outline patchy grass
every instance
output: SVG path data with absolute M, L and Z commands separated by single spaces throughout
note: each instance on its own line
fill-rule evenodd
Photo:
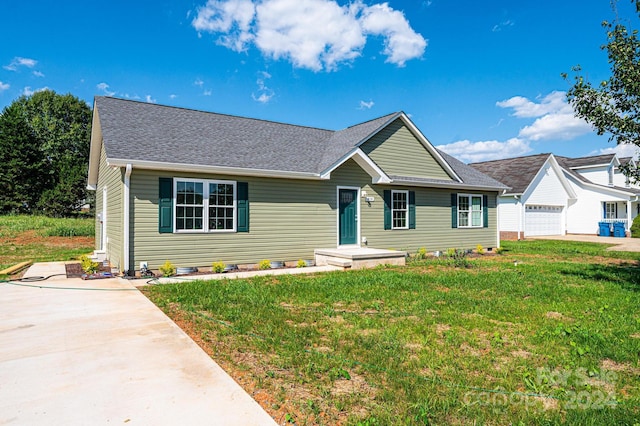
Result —
M 194 282 L 148 287 L 143 291 L 181 326 L 281 423 L 378 425 L 395 424 L 636 424 L 640 414 L 640 314 L 638 310 L 640 253 L 611 253 L 598 244 L 536 241 L 505 244 L 505 255 L 470 258 L 466 269 L 442 259 L 417 260 L 408 266 L 307 276 L 282 276 L 230 281 Z
M 50 261 L 59 261 L 76 259 L 81 255 L 92 251 L 94 242 L 94 219 L 58 219 L 41 216 L 0 216 L 0 270 L 26 260 L 31 260 L 35 262 Z

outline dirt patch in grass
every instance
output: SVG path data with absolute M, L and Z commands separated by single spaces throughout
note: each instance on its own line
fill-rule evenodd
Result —
M 34 230 L 30 230 L 21 233 L 15 237 L 11 238 L 0 238 L 0 244 L 12 244 L 18 246 L 22 246 L 34 244 L 41 244 L 45 242 L 47 246 L 56 247 L 65 247 L 69 248 L 78 247 L 92 246 L 95 241 L 94 237 L 60 237 L 52 236 L 44 237 Z
M 568 321 L 574 321 L 574 319 L 566 316 L 563 314 L 559 312 L 554 311 L 550 311 L 545 313 L 545 317 L 549 319 L 559 320 Z

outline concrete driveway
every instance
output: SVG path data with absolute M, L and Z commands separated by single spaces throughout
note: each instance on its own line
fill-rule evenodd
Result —
M 614 251 L 623 251 L 640 252 L 640 238 L 627 238 L 605 237 L 601 237 L 593 235 L 569 234 L 570 235 L 549 236 L 531 237 L 527 237 L 527 239 L 542 239 L 561 240 L 574 241 L 591 242 L 607 244 L 613 245 L 606 250 Z
M 0 424 L 86 425 L 91 424 L 173 425 L 276 425 L 273 419 L 228 375 L 177 326 L 127 281 L 119 279 L 86 281 L 54 276 L 51 280 L 31 284 L 50 288 L 31 287 L 0 283 Z M 24 276 L 45 275 L 64 272 L 64 264 L 35 264 Z

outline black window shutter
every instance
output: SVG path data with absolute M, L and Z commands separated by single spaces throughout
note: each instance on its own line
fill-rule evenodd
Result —
M 249 232 L 249 210 L 248 187 L 248 182 L 237 182 L 237 232 Z
M 173 178 L 161 178 L 159 180 L 159 233 L 173 233 L 173 193 L 172 195 L 173 187 Z
M 457 220 L 458 216 L 457 205 L 458 197 L 456 193 L 452 193 L 451 196 L 451 214 L 452 228 L 457 228 L 458 226 Z
M 415 191 L 409 191 L 409 229 L 415 229 L 416 227 L 416 214 L 415 195 Z
M 483 227 L 487 228 L 489 226 L 488 213 L 489 213 L 488 206 L 488 197 L 487 195 L 483 195 L 482 201 L 483 217 Z
M 383 194 L 384 202 L 384 229 L 387 230 L 391 229 L 391 190 L 384 190 Z

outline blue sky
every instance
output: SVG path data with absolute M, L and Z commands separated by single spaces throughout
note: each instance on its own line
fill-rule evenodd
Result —
M 600 46 L 607 40 L 600 22 L 615 17 L 608 0 L 472 1 L 438 0 L 341 1 L 329 0 L 258 0 L 124 1 L 94 2 L 37 0 L 4 2 L 0 8 L 0 109 L 19 97 L 47 87 L 61 93 L 71 93 L 91 103 L 94 95 L 105 95 L 336 130 L 399 110 L 406 112 L 431 143 L 467 162 L 546 152 L 569 156 L 581 156 L 609 152 L 616 147 L 603 136 L 596 136 L 587 124 L 575 118 L 563 95 L 570 85 L 560 75 L 579 63 L 594 83 L 607 78 L 610 70 Z M 638 21 L 628 1 L 618 2 L 618 15 L 635 25 Z M 620 153 L 630 156 L 634 151 L 626 147 Z

